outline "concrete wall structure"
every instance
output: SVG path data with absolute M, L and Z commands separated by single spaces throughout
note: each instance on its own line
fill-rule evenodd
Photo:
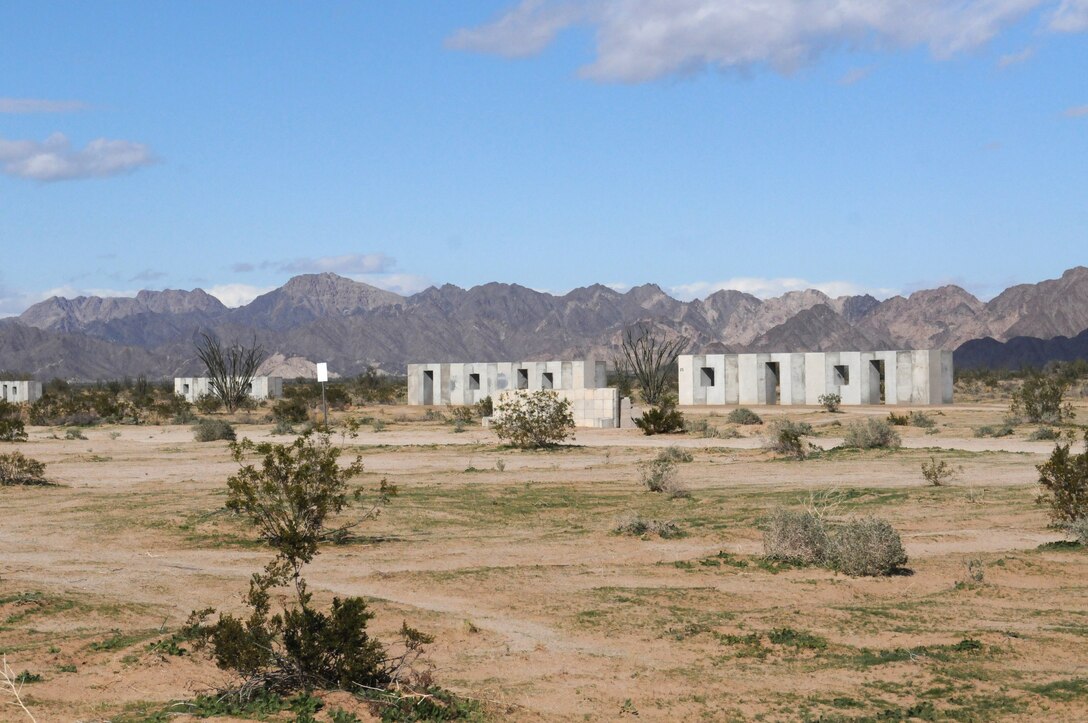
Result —
M 40 382 L 31 380 L 18 380 L 14 381 L 0 381 L 0 399 L 10 403 L 32 403 L 38 400 L 42 395 L 42 385 Z
M 207 377 L 174 378 L 174 392 L 192 403 L 201 397 L 212 394 L 211 380 Z M 249 396 L 256 400 L 272 399 L 282 397 L 282 377 L 255 376 L 250 383 Z
M 621 401 L 616 390 L 607 387 L 607 366 L 604 361 L 588 360 L 408 364 L 408 404 L 413 405 L 473 405 L 490 396 L 497 406 L 501 396 L 509 392 L 552 390 L 571 402 L 576 425 L 590 427 L 621 427 Z
M 898 351 L 680 355 L 679 360 L 679 402 L 681 406 L 749 404 L 818 405 L 820 395 L 838 393 L 844 405 L 888 404 L 893 405 L 938 405 L 952 402 L 953 365 L 952 352 L 936 350 L 902 350 Z

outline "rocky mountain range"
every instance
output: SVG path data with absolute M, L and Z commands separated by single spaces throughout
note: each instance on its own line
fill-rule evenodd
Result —
M 563 295 L 551 295 L 513 284 L 492 283 L 467 289 L 446 285 L 405 297 L 329 273 L 298 276 L 246 305 L 230 309 L 202 290 L 141 291 L 135 298 L 54 297 L 30 307 L 18 317 L 0 320 L 0 369 L 32 374 L 37 378 L 91 379 L 143 374 L 155 378 L 200 372 L 192 344 L 199 331 L 209 331 L 226 340 L 255 340 L 295 369 L 306 369 L 306 361 L 326 361 L 339 374 L 352 375 L 373 365 L 398 374 L 410 361 L 569 358 L 592 354 L 611 358 L 626 327 L 640 322 L 686 338 L 691 351 L 781 351 L 898 348 L 956 348 L 968 341 L 988 337 L 1000 343 L 1016 337 L 1073 337 L 1088 328 L 1088 267 L 1075 267 L 1056 279 L 1014 286 L 985 303 L 958 286 L 946 286 L 880 301 L 868 295 L 832 298 L 816 290 L 791 292 L 767 300 L 729 289 L 687 303 L 671 297 L 655 284 L 643 285 L 622 293 L 601 285 L 579 288 Z

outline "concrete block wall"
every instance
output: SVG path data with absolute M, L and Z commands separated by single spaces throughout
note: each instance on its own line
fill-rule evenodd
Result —
M 16 404 L 23 403 L 32 403 L 38 400 L 42 395 L 42 383 L 32 380 L 16 380 L 4 381 L 0 380 L 0 399 L 7 402 Z
M 576 389 L 561 389 L 553 390 L 559 398 L 569 400 L 576 427 L 591 428 L 617 428 L 621 426 L 621 401 L 617 389 L 606 387 L 602 388 Z M 529 394 L 537 390 L 508 390 L 499 393 L 494 399 L 494 417 L 502 417 L 502 407 L 515 396 Z
M 844 405 L 886 404 L 891 405 L 927 405 L 951 403 L 953 378 L 952 352 L 936 350 L 890 350 L 871 352 L 844 351 L 834 352 L 683 355 L 679 357 L 679 401 L 682 406 L 737 404 L 759 405 L 776 404 L 789 405 L 819 405 L 819 396 L 838 392 Z
M 473 405 L 489 396 L 493 398 L 505 391 L 522 389 L 530 391 L 545 389 L 556 390 L 594 389 L 606 387 L 607 366 L 604 361 L 582 360 L 458 363 L 425 363 L 408 365 L 408 404 L 413 405 Z

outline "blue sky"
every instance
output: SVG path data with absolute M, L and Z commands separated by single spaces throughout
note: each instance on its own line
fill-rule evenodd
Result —
M 527 0 L 285 3 L 39 2 L 0 3 L 0 248 L 0 315 L 11 315 L 52 294 L 131 294 L 142 288 L 205 288 L 233 306 L 304 272 L 331 271 L 404 293 L 447 282 L 465 287 L 497 280 L 557 292 L 597 282 L 622 288 L 653 281 L 680 298 L 702 297 L 721 287 L 739 288 L 764 296 L 812 286 L 835 294 L 868 291 L 882 297 L 954 282 L 985 298 L 1012 283 L 1039 281 L 1085 261 L 1088 220 L 1088 0 Z

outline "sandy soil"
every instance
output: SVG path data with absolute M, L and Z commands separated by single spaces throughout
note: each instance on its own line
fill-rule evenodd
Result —
M 903 448 L 897 451 L 837 452 L 801 462 L 776 459 L 761 449 L 761 427 L 734 428 L 719 409 L 700 415 L 718 430 L 738 429 L 741 438 L 645 437 L 636 430 L 579 430 L 572 445 L 548 453 L 502 449 L 490 432 L 426 422 L 399 409 L 368 410 L 389 420 L 386 429 L 343 440 L 366 464 L 360 484 L 369 492 L 385 477 L 401 492 L 355 543 L 325 548 L 308 571 L 319 599 L 360 594 L 372 602 L 375 634 L 389 641 L 402 620 L 436 636 L 427 658 L 442 686 L 480 701 L 495 720 L 768 720 L 886 718 L 1082 720 L 1088 718 L 1088 552 L 1046 544 L 1062 539 L 1037 501 L 1036 468 L 1054 445 L 1025 439 L 1034 427 L 1020 426 L 1007 438 L 977 438 L 974 428 L 1000 423 L 1005 407 L 994 402 L 932 409 L 937 432 L 902 426 Z M 237 468 L 224 443 L 195 443 L 188 427 L 86 428 L 86 440 L 64 438 L 64 429 L 32 428 L 30 441 L 6 446 L 45 462 L 57 488 L 0 487 L 0 647 L 12 669 L 42 676 L 22 686 L 23 699 L 39 721 L 137 721 L 231 681 L 204 656 L 163 654 L 149 647 L 175 632 L 194 608 L 240 611 L 248 577 L 271 557 L 243 521 L 222 513 L 226 478 Z M 818 505 L 833 517 L 876 515 L 889 519 L 902 534 L 912 574 L 880 579 L 851 578 L 821 569 L 778 569 L 761 565 L 760 519 L 777 506 Z M 677 472 L 692 497 L 670 500 L 641 486 L 638 466 L 667 446 L 686 447 L 695 457 Z M 878 408 L 833 415 L 804 407 L 786 413 L 817 428 L 816 444 L 826 450 L 838 444 L 849 422 L 888 411 Z M 686 534 L 679 539 L 644 539 L 613 533 L 617 518 L 629 513 L 675 522 Z M 961 467 L 951 486 L 927 487 L 918 468 L 933 455 Z M 274 440 L 267 425 L 239 425 L 239 432 L 256 440 Z M 371 718 L 365 706 L 342 694 L 329 703 Z M 0 708 L 0 720 L 23 720 L 11 706 Z M 784 412 L 779 408 L 755 410 L 769 420 Z

